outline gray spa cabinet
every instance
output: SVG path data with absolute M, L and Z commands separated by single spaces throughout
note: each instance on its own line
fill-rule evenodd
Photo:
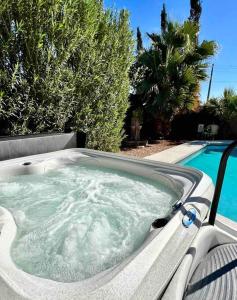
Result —
M 42 300 L 53 299 L 57 300 L 104 299 L 113 300 L 140 299 L 145 300 L 161 298 L 179 266 L 207 216 L 214 189 L 211 179 L 206 175 L 196 170 L 175 165 L 161 163 L 139 159 L 128 158 L 123 156 L 85 149 L 74 148 L 65 150 L 6 160 L 0 162 L 0 180 L 16 175 L 42 173 L 72 164 L 86 163 L 98 167 L 106 167 L 155 180 L 163 184 L 177 195 L 177 200 L 165 221 L 157 222 L 157 228 L 152 227 L 143 244 L 135 252 L 120 263 L 90 278 L 79 282 L 63 283 L 38 277 L 27 273 L 18 268 L 12 260 L 10 251 L 17 229 L 13 216 L 7 209 L 0 207 L 0 300 L 25 299 Z

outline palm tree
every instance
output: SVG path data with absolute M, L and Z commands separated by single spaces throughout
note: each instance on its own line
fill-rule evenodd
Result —
M 137 69 L 141 77 L 136 83 L 135 89 L 138 94 L 143 95 L 143 100 L 145 107 L 149 110 L 156 121 L 156 127 L 157 134 L 168 135 L 170 121 L 176 112 L 189 108 L 193 103 L 198 82 L 207 78 L 206 70 L 208 66 L 206 60 L 216 52 L 216 44 L 212 41 L 203 41 L 199 46 L 196 42 L 196 36 L 199 28 L 195 22 L 187 21 L 182 24 L 171 22 L 167 22 L 166 31 L 162 30 L 161 34 L 147 34 L 152 42 L 152 46 L 138 57 L 137 62 Z
M 222 96 L 218 98 L 212 98 L 207 102 L 205 106 L 208 111 L 213 114 L 227 121 L 229 121 L 232 119 L 237 117 L 237 96 L 236 92 L 232 89 L 227 89 L 227 87 L 224 91 Z

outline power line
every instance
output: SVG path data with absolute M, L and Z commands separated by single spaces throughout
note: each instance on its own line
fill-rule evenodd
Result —
M 225 65 L 227 66 L 222 65 L 224 66 L 219 66 L 215 65 L 215 71 L 221 72 L 230 71 L 237 71 L 237 66 L 231 66 Z
M 226 71 L 230 72 L 229 71 L 233 72 L 237 72 L 237 69 L 224 69 L 226 70 L 222 69 L 223 70 L 217 69 L 215 67 L 215 72 L 228 72 Z
M 215 84 L 237 84 L 237 81 L 218 81 L 212 80 L 212 85 Z M 205 85 L 209 84 L 208 85 L 210 84 L 207 82 L 202 82 L 202 84 L 207 84 Z
M 237 81 L 227 81 L 229 80 L 223 81 L 215 81 L 214 79 L 213 83 L 237 83 Z
M 223 65 L 215 64 L 215 68 L 237 68 L 237 65 Z

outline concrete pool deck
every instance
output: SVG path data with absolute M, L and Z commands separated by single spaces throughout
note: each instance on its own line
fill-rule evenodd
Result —
M 174 163 L 174 164 L 180 161 L 193 154 L 202 149 L 208 145 L 215 144 L 221 145 L 224 144 L 228 144 L 232 142 L 231 140 L 225 140 L 205 141 L 198 140 L 196 141 L 186 142 L 186 143 L 176 146 L 172 147 L 168 149 L 149 156 L 146 156 L 145 159 L 162 162 L 170 163 Z

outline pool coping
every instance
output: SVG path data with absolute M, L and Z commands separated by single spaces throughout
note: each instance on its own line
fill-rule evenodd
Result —
M 218 214 L 217 213 L 215 225 L 224 231 L 227 232 L 233 236 L 237 237 L 237 222 L 234 221 L 222 215 Z
M 197 140 L 188 142 L 182 144 L 151 155 L 144 157 L 145 159 L 150 160 L 168 163 L 172 163 L 175 164 L 185 159 L 208 146 L 209 145 L 224 145 L 229 144 L 233 141 L 231 140 L 214 140 L 210 141 L 204 140 Z

